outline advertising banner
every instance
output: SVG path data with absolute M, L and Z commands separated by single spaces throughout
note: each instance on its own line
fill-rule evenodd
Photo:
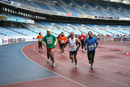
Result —
M 6 20 L 7 21 L 19 22 L 23 23 L 27 23 L 28 22 L 27 19 L 22 19 L 11 17 L 7 17 Z M 31 20 L 32 23 L 35 21 Z
M 85 15 L 78 14 L 78 17 L 85 18 L 95 18 L 95 16 Z
M 4 38 L 6 39 L 2 39 L 2 45 L 7 44 L 8 44 L 8 38 Z
M 124 38 L 121 40 L 126 41 L 130 41 L 130 38 Z
M 73 17 L 78 17 L 78 14 L 72 14 Z
M 17 22 L 15 21 L 18 19 L 10 17 L 9 17 L 8 16 L 6 20 L 9 21 Z
M 24 42 L 25 40 L 25 38 L 19 38 L 19 42 Z
M 1 1 L 7 3 L 11 3 L 11 0 L 0 0 Z
M 12 5 L 20 7 L 20 3 L 19 3 L 12 1 L 11 2 Z
M 25 38 L 25 41 L 31 41 L 35 40 L 31 37 L 27 37 L 29 38 Z
M 27 21 L 24 19 L 16 19 L 16 22 L 26 23 Z
M 26 20 L 26 23 L 34 24 L 35 23 L 34 20 Z
M 2 39 L 0 37 L 0 45 L 2 45 Z
M 19 38 L 17 38 L 17 42 L 19 43 Z
M 72 13 L 68 13 L 65 15 L 69 16 L 72 16 Z
M 6 17 L 2 16 L 0 16 L 0 20 L 6 20 Z

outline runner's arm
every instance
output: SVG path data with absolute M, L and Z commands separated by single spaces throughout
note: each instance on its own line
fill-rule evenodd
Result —
M 67 38 L 68 40 L 70 37 L 70 33 Z
M 66 46 L 69 42 L 68 38 L 64 46 L 65 48 Z
M 87 44 L 86 46 L 87 41 L 86 38 L 84 43 L 85 45 L 85 50 L 87 50 L 87 46 L 86 48 Z
M 54 41 L 54 45 L 55 47 L 57 43 L 57 39 L 54 35 L 55 43 Z
M 54 43 L 55 46 L 57 43 L 57 38 Z
M 77 50 L 78 50 L 80 46 L 80 42 L 77 38 L 76 41 L 78 45 Z
M 42 44 L 46 45 L 45 44 L 45 37 L 43 37 L 42 42 Z
M 95 42 L 96 44 L 95 49 L 96 49 L 98 45 L 98 43 L 96 39 Z

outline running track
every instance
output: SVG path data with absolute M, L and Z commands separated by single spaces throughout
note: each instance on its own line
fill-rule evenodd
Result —
M 65 56 L 62 56 L 60 51 L 59 50 L 58 46 L 56 47 L 55 52 L 56 68 L 52 68 L 51 65 L 51 61 L 48 65 L 46 62 L 46 50 L 44 47 L 41 53 L 38 52 L 37 43 L 32 42 L 16 44 L 4 46 L 0 47 L 0 57 L 1 55 L 0 62 L 0 87 L 130 87 L 130 56 L 125 56 L 127 51 L 130 52 L 130 43 L 126 42 L 117 42 L 103 41 L 99 41 L 99 46 L 96 51 L 94 69 L 90 69 L 90 64 L 89 66 L 86 54 L 86 51 L 82 52 L 81 49 L 78 52 L 78 62 L 79 68 L 75 70 L 74 66 L 69 59 L 69 49 L 67 46 L 65 49 Z

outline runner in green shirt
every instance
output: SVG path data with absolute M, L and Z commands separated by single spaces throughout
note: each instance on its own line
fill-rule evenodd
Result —
M 49 64 L 49 56 L 52 61 L 52 67 L 55 67 L 56 65 L 55 61 L 54 60 L 54 49 L 56 46 L 57 40 L 55 36 L 51 34 L 50 30 L 47 30 L 47 36 L 46 34 L 42 40 L 43 46 L 44 44 L 44 47 L 46 42 L 47 54 L 47 59 L 48 57 L 47 61 Z

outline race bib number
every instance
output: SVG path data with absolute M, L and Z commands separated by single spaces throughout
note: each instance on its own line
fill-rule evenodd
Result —
M 94 50 L 94 46 L 92 45 L 90 45 L 89 48 L 89 50 Z
M 64 40 L 61 40 L 61 43 L 64 43 Z
M 75 45 L 72 45 L 70 46 L 71 50 L 75 50 Z
M 42 41 L 42 39 L 40 38 L 37 40 Z
M 81 39 L 84 39 L 84 37 L 81 37 Z
M 49 44 L 52 44 L 52 40 L 47 40 L 48 45 Z

